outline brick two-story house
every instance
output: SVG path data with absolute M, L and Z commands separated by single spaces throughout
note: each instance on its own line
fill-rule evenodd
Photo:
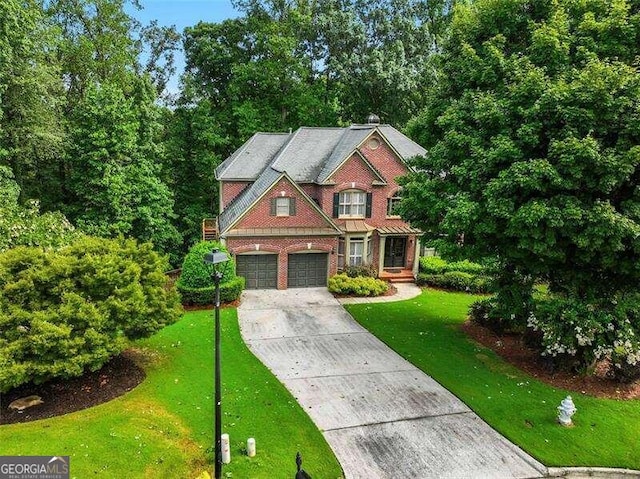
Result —
M 346 265 L 372 264 L 378 270 L 381 277 L 416 273 L 418 264 L 418 232 L 393 212 L 401 193 L 396 178 L 409 171 L 405 161 L 411 157 L 424 154 L 425 150 L 393 127 L 379 124 L 377 117 L 371 116 L 368 124 L 341 128 L 313 128 L 303 127 L 292 133 L 257 133 L 221 164 L 215 171 L 220 187 L 220 213 L 218 220 L 220 238 L 235 258 L 238 274 L 246 278 L 248 288 L 275 288 L 325 286 L 328 278 Z

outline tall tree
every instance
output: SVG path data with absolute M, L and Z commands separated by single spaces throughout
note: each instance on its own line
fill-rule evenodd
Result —
M 640 4 L 626 0 L 555 1 L 531 0 L 482 0 L 457 8 L 449 40 L 440 61 L 441 77 L 426 109 L 410 124 L 410 132 L 429 150 L 425 157 L 415 162 L 416 172 L 405 179 L 405 199 L 401 207 L 404 217 L 434 235 L 446 234 L 444 242 L 478 256 L 497 255 L 502 265 L 504 302 L 511 300 L 510 310 L 525 322 L 532 278 L 548 277 L 552 290 L 582 301 L 607 301 L 636 288 L 640 277 L 640 77 L 637 68 L 637 46 L 640 39 Z M 517 290 L 518 282 L 527 287 Z
M 158 143 L 161 126 L 153 88 L 149 81 L 144 79 L 133 79 L 134 89 L 126 92 L 120 86 L 108 83 L 94 84 L 87 87 L 86 98 L 77 108 L 73 120 L 74 128 L 72 132 L 73 146 L 70 157 L 71 184 L 74 198 L 68 215 L 85 231 L 104 236 L 125 235 L 152 242 L 162 251 L 171 252 L 180 241 L 180 235 L 172 224 L 173 214 L 173 195 L 160 177 L 160 159 L 163 154 Z
M 165 132 L 166 158 L 163 164 L 163 178 L 175 196 L 176 227 L 183 235 L 183 253 L 201 238 L 202 219 L 215 217 L 218 212 L 218 186 L 213 173 L 221 160 L 220 152 L 227 148 L 228 140 L 221 136 L 222 129 L 218 123 L 212 106 L 209 101 L 204 100 L 195 105 L 181 106 L 172 110 L 165 110 Z
M 54 29 L 47 23 L 39 3 L 34 0 L 5 0 L 0 6 L 0 163 L 11 167 L 24 196 L 28 198 L 39 197 L 48 206 L 56 202 L 59 188 L 55 181 L 57 174 L 57 159 L 63 152 L 65 137 L 61 108 L 63 92 L 59 66 L 53 53 L 57 40 Z

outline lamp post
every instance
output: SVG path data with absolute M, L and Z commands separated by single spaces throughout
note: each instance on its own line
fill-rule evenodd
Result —
M 204 259 L 204 264 L 211 264 L 213 267 L 212 277 L 215 285 L 215 322 L 214 326 L 215 332 L 214 348 L 215 352 L 214 369 L 214 385 L 215 390 L 214 421 L 214 479 L 221 479 L 222 460 L 221 447 L 221 371 L 220 367 L 221 363 L 220 344 L 220 284 L 223 274 L 219 266 L 229 260 L 228 254 L 215 249 L 210 252 L 205 254 Z

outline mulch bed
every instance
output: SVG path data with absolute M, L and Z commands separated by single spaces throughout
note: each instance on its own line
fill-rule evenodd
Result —
M 133 352 L 126 351 L 121 355 L 114 358 L 98 371 L 88 373 L 78 378 L 63 380 L 53 380 L 39 385 L 27 384 L 0 395 L 0 424 L 22 423 L 56 416 L 84 409 L 107 402 L 120 396 L 133 389 L 144 380 L 146 376 L 144 370 L 135 363 Z M 9 404 L 16 399 L 31 395 L 36 395 L 41 397 L 44 403 L 26 409 L 21 413 L 8 409 Z
M 552 386 L 595 397 L 619 399 L 640 399 L 640 380 L 627 384 L 622 384 L 609 378 L 597 368 L 594 374 L 588 376 L 575 374 L 567 371 L 552 371 L 538 352 L 526 346 L 520 335 L 514 334 L 498 335 L 486 328 L 467 320 L 462 326 L 462 330 L 475 341 L 492 350 L 512 365 L 534 377 Z

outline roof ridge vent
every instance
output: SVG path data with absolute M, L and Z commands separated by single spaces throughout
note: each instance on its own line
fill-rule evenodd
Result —
M 380 117 L 377 115 L 373 113 L 370 113 L 367 118 L 366 120 L 366 124 L 371 125 L 379 125 L 380 123 Z

